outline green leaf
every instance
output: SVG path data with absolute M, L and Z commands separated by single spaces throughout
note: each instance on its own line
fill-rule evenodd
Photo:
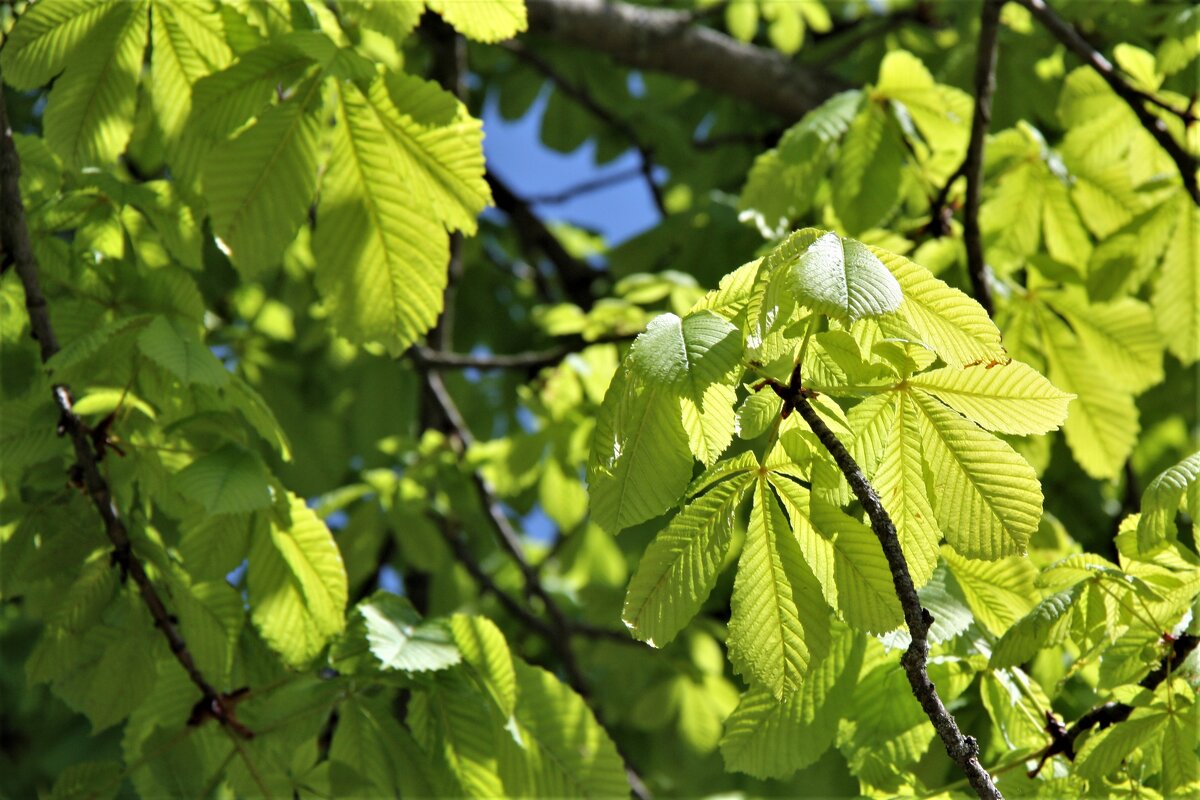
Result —
M 450 771 L 458 781 L 464 794 L 469 797 L 492 798 L 507 795 L 499 773 L 498 746 L 503 735 L 487 700 L 472 687 L 465 677 L 452 672 L 427 693 L 414 697 L 409 725 L 414 728 L 414 734 L 426 749 L 432 751 L 440 750 Z
M 272 494 L 266 469 L 257 455 L 235 445 L 227 444 L 214 452 L 199 458 L 173 477 L 172 485 L 175 490 L 201 505 L 207 514 L 243 513 L 265 508 L 271 504 Z
M 63 770 L 55 780 L 53 790 L 48 796 L 49 800 L 111 800 L 122 786 L 122 769 L 120 763 L 111 761 L 97 762 L 90 761 L 71 765 Z
M 692 463 L 687 436 L 682 426 L 678 401 L 669 389 L 660 385 L 640 386 L 637 380 L 623 368 L 613 380 L 599 413 L 588 474 L 592 519 L 605 530 L 614 533 L 662 514 L 682 496 L 691 475 Z
M 360 604 L 358 610 L 366 624 L 366 636 L 371 651 L 385 669 L 413 672 L 421 672 L 442 670 L 461 662 L 462 656 L 455 644 L 447 627 L 438 621 L 422 621 L 420 615 L 405 598 L 380 592 L 369 600 Z
M 1130 392 L 1139 393 L 1163 380 L 1162 358 L 1163 342 L 1155 326 L 1155 317 L 1150 307 L 1138 300 L 1126 297 L 1107 303 L 1087 304 L 1078 294 L 1063 292 L 1047 292 L 1042 298 L 1068 322 L 1088 357 L 1088 363 L 1105 372 L 1112 383 Z
M 1059 427 L 1067 417 L 1067 407 L 1072 396 L 1057 389 L 1038 372 L 1024 363 L 1014 361 L 989 367 L 979 365 L 965 368 L 947 367 L 916 375 L 909 380 L 909 384 L 924 390 L 988 430 L 1017 435 L 1044 434 Z
M 1006 360 L 1005 352 L 1000 343 L 1000 332 L 978 302 L 933 276 L 929 271 L 906 258 L 875 247 L 869 248 L 893 274 L 900 286 L 904 300 L 896 313 L 919 337 L 950 365 L 959 367 L 978 362 L 1002 362 Z
M 900 104 L 912 119 L 923 138 L 935 152 L 951 154 L 958 157 L 951 163 L 958 164 L 966 150 L 973 107 L 972 98 L 964 92 L 949 86 L 937 84 L 929 71 L 917 57 L 903 50 L 892 50 L 882 60 L 874 92 L 878 95 Z
M 398 162 L 405 170 L 399 177 L 450 231 L 460 230 L 471 236 L 476 232 L 475 218 L 491 201 L 491 192 L 484 178 L 483 135 L 481 122 L 471 117 L 465 106 L 435 84 L 402 74 L 389 74 L 386 80 L 375 80 L 370 87 L 368 99 L 395 141 L 406 155 Z M 444 121 L 433 110 L 446 103 L 452 104 L 453 116 Z M 472 7 L 477 10 L 482 4 L 475 2 Z
M 1135 709 L 1128 719 L 1092 734 L 1080 750 L 1076 760 L 1076 769 L 1082 776 L 1094 781 L 1111 774 L 1121 767 L 1126 758 L 1137 748 L 1149 744 L 1160 737 L 1160 733 L 1170 717 L 1159 709 Z
M 513 659 L 504 635 L 488 617 L 474 615 L 456 614 L 449 619 L 449 627 L 463 659 L 473 668 L 476 674 L 488 689 L 501 712 L 507 716 L 513 715 L 517 697 L 517 686 Z
M 67 165 L 75 168 L 112 165 L 125 148 L 133 129 L 138 81 L 144 58 L 149 21 L 147 0 L 137 0 L 118 4 L 73 55 L 69 67 L 56 82 L 45 110 L 44 121 L 46 141 Z
M 1002 737 L 1006 747 L 1015 750 L 1027 748 L 1037 750 L 1045 744 L 1047 721 L 1045 715 L 1052 706 L 1041 686 L 1022 670 L 1016 667 L 1009 669 L 989 670 L 981 674 L 980 693 L 984 706 Z
M 682 319 L 672 313 L 662 314 L 648 324 L 645 332 L 639 335 L 630 350 L 629 363 L 635 374 L 647 383 L 659 383 L 676 388 L 685 396 L 697 399 L 709 385 L 724 379 L 738 365 L 742 352 L 741 333 L 734 325 L 711 311 L 701 311 Z
M 186 2 L 165 2 L 157 0 L 151 5 L 152 61 L 148 83 L 151 103 L 156 113 L 156 121 L 163 133 L 169 153 L 177 153 L 186 132 L 192 105 L 192 89 L 198 80 L 226 67 L 233 56 L 223 36 L 223 27 L 216 7 Z
M 1038 594 L 1034 581 L 1038 571 L 1025 557 L 1013 556 L 992 562 L 963 558 L 948 547 L 942 547 L 942 554 L 951 573 L 979 625 L 996 636 L 1003 635 L 1016 621 L 1032 610 Z
M 582 698 L 549 672 L 518 660 L 515 664 L 519 699 L 516 714 L 518 736 L 503 738 L 501 770 L 509 796 L 614 798 L 629 795 L 629 785 L 623 762 L 611 739 Z
M 1162 270 L 1154 291 L 1153 301 L 1159 327 L 1170 351 L 1185 364 L 1194 364 L 1200 357 L 1200 211 L 1184 197 L 1177 201 L 1179 209 L 1179 220 L 1163 257 Z
M 215 148 L 208 154 L 203 170 L 204 193 L 208 203 L 214 231 L 227 255 L 245 276 L 253 277 L 279 264 L 286 248 L 295 237 L 309 210 L 317 185 L 321 123 L 311 108 L 318 98 L 320 84 L 313 79 L 299 90 L 296 97 L 270 108 L 258 117 L 256 123 L 229 143 Z
M 302 500 L 289 493 L 286 511 L 273 510 L 268 521 L 260 521 L 253 533 L 247 579 L 252 618 L 267 643 L 291 666 L 300 667 L 308 663 L 322 650 L 329 639 L 344 628 L 348 589 L 345 569 L 336 543 L 326 526 Z
M 48 83 L 62 71 L 72 57 L 78 57 L 85 41 L 98 27 L 106 32 L 110 30 L 112 17 L 124 19 L 129 12 L 130 4 L 122 0 L 99 2 L 95 0 L 58 0 L 29 6 L 20 16 L 17 23 L 7 38 L 0 60 L 5 82 L 17 89 L 36 89 Z
M 1155 477 L 1146 488 L 1142 497 L 1141 515 L 1138 521 L 1137 534 L 1139 551 L 1148 552 L 1159 543 L 1172 538 L 1175 518 L 1185 493 L 1200 480 L 1200 452 L 1192 455 Z
M 805 563 L 797 542 L 765 478 L 760 477 L 756 486 L 748 531 L 734 584 L 728 640 L 729 656 L 738 673 L 761 683 L 779 700 L 786 700 L 801 686 L 810 669 L 825 655 L 829 646 L 829 620 L 818 582 Z
M 176 376 L 185 384 L 198 384 L 217 387 L 225 386 L 229 380 L 229 374 L 219 360 L 198 340 L 187 326 L 173 319 L 157 316 L 138 336 L 138 346 L 147 357 Z
M 868 99 L 851 124 L 842 144 L 832 175 L 832 198 L 834 211 L 849 234 L 857 235 L 879 226 L 886 220 L 900 200 L 901 173 L 904 151 L 899 131 L 880 105 Z
M 925 457 L 932 475 L 933 505 L 939 526 L 951 546 L 963 556 L 993 560 L 1009 555 L 1024 553 L 1030 537 L 1037 528 L 1042 512 L 1042 491 L 1034 469 L 1006 443 L 981 430 L 975 425 L 921 392 L 913 392 Z
M 732 0 L 725 8 L 725 19 L 726 27 L 731 36 L 743 42 L 751 42 L 757 34 L 759 20 L 758 0 Z
M 829 653 L 787 702 L 781 703 L 765 688 L 753 687 L 743 695 L 738 706 L 728 719 L 720 745 L 726 769 L 739 771 L 761 779 L 783 779 L 817 761 L 833 741 L 839 721 L 851 701 L 863 657 L 864 639 L 839 625 Z
M 379 111 L 351 84 L 342 84 L 336 89 L 332 150 L 321 185 L 313 250 L 317 265 L 317 285 L 330 307 L 335 328 L 342 335 L 356 342 L 379 341 L 394 355 L 400 353 L 433 326 L 442 308 L 449 251 L 446 231 L 394 176 L 406 173 L 405 154 L 388 131 Z
M 643 554 L 628 589 L 622 619 L 635 637 L 655 647 L 665 646 L 694 617 L 713 588 L 731 543 L 735 513 L 754 477 L 744 473 L 733 479 L 723 482 L 687 505 L 656 538 Z
M 993 668 L 1013 667 L 1029 661 L 1044 647 L 1061 643 L 1067 637 L 1070 615 L 1082 594 L 1085 584 L 1079 584 L 1043 599 L 1025 616 L 1016 622 L 997 642 L 992 652 L 990 663 Z
M 181 632 L 198 667 L 209 679 L 219 684 L 225 684 L 233 668 L 237 645 L 244 623 L 244 604 L 241 595 L 223 579 L 196 583 L 172 593 L 176 612 L 180 621 Z M 217 546 L 214 541 L 210 546 Z
M 833 233 L 827 233 L 813 242 L 790 269 L 789 286 L 799 302 L 820 313 L 825 313 L 845 323 L 852 323 L 861 318 L 878 316 L 896 310 L 903 299 L 899 285 L 894 277 L 865 245 L 852 239 L 844 239 Z
M 493 43 L 508 39 L 527 29 L 528 22 L 524 0 L 479 0 L 469 3 L 456 2 L 452 0 L 426 0 L 428 7 L 440 15 L 460 33 L 472 40 Z
M 706 466 L 715 463 L 730 445 L 737 424 L 734 408 L 737 399 L 735 387 L 715 382 L 707 387 L 697 399 L 687 395 L 680 397 L 681 419 L 693 455 Z
M 1093 478 L 1116 477 L 1135 445 L 1138 429 L 1137 409 L 1130 393 L 1115 387 L 1103 371 L 1096 369 L 1063 322 L 1048 314 L 1041 314 L 1044 329 L 1043 348 L 1048 364 L 1048 374 L 1054 384 L 1077 395 L 1072 402 L 1064 428 L 1065 437 L 1077 462 Z
M 1195 797 L 1200 790 L 1200 757 L 1197 752 L 1198 729 L 1197 706 L 1193 701 L 1183 712 L 1176 711 L 1168 714 L 1162 742 L 1162 792 L 1165 797 Z
M 937 564 L 941 535 L 931 503 L 929 485 L 931 476 L 927 475 L 922 453 L 921 426 L 911 393 L 902 392 L 896 394 L 894 419 L 888 434 L 888 442 L 873 478 L 873 483 L 894 524 L 914 584 L 919 588 L 929 580 Z
M 805 559 L 821 586 L 826 601 L 846 623 L 859 630 L 883 634 L 904 623 L 890 571 L 878 540 L 870 528 L 828 503 L 810 495 L 806 490 L 787 478 L 773 476 L 770 481 L 782 499 Z
M 375 795 L 432 796 L 439 790 L 432 780 L 429 755 L 421 750 L 407 729 L 397 722 L 389 710 L 369 701 L 361 694 L 354 694 L 338 705 L 338 720 L 329 749 L 331 784 L 337 796 L 345 797 L 363 793 Z

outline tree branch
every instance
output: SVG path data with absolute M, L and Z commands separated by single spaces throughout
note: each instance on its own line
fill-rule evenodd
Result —
M 134 551 L 132 541 L 101 471 L 90 427 L 74 412 L 72 396 L 67 385 L 56 384 L 51 388 L 54 401 L 60 412 L 60 431 L 71 439 L 77 464 L 71 470 L 97 510 L 114 550 L 113 560 L 136 585 L 151 616 L 167 641 L 170 651 L 202 694 L 202 699 L 194 706 L 189 724 L 197 724 L 209 715 L 240 737 L 249 738 L 254 735 L 235 718 L 234 707 L 237 698 L 218 691 L 202 674 L 174 620 Z M 13 263 L 23 287 L 32 336 L 39 344 L 43 365 L 61 349 L 51 322 L 48 304 L 42 291 L 19 186 L 20 162 L 8 119 L 3 89 L 0 85 L 0 246 L 4 261 Z
M 487 177 L 497 208 L 507 215 L 524 247 L 542 253 L 557 271 L 567 297 L 578 306 L 589 309 L 595 301 L 590 285 L 599 273 L 585 262 L 572 256 L 558 239 L 532 210 L 526 202 L 513 193 L 506 183 L 494 173 L 489 173 Z
M 1184 185 L 1195 204 L 1200 205 L 1200 184 L 1196 181 L 1197 162 L 1171 134 L 1164 122 L 1146 108 L 1145 102 L 1164 108 L 1163 102 L 1135 88 L 1120 75 L 1108 59 L 1092 47 L 1071 24 L 1060 17 L 1042 0 L 1015 0 L 1027 9 L 1050 33 L 1084 62 L 1095 70 L 1114 92 L 1128 104 L 1144 127 L 1173 160 L 1181 174 Z M 1179 110 L 1166 106 L 1172 112 L 1180 116 Z
M 583 87 L 576 85 L 563 76 L 547 61 L 515 41 L 504 46 L 519 59 L 527 63 L 553 83 L 560 91 L 628 141 L 637 152 L 640 160 L 640 171 L 650 191 L 659 214 L 664 217 L 668 214 L 663 201 L 662 191 L 653 174 L 652 147 L 644 143 L 630 122 L 618 116 L 598 103 Z
M 1069 728 L 1065 728 L 1052 717 L 1048 722 L 1047 729 L 1053 740 L 1042 754 L 1039 764 L 1030 774 L 1037 775 L 1046 761 L 1056 755 L 1065 755 L 1069 760 L 1074 760 L 1076 753 L 1075 745 L 1078 738 L 1085 732 L 1093 728 L 1102 729 L 1126 720 L 1134 709 L 1131 705 L 1109 702 L 1092 709 L 1084 714 Z M 1139 682 L 1140 687 L 1149 691 L 1156 689 L 1200 644 L 1200 637 L 1189 634 L 1183 634 L 1172 641 L 1171 650 L 1155 669 Z
M 640 165 L 633 168 L 612 173 L 579 183 L 566 189 L 557 192 L 527 197 L 524 199 L 531 205 L 557 205 L 567 203 L 579 196 L 603 189 L 645 175 L 644 168 Z
M 472 355 L 444 351 L 416 345 L 408 351 L 408 355 L 419 367 L 441 369 L 478 369 L 482 370 L 515 369 L 537 370 L 544 367 L 556 365 L 569 355 L 596 344 L 615 343 L 632 340 L 637 333 L 602 336 L 589 340 L 580 336 L 568 338 L 564 344 L 549 349 L 511 354 Z
M 961 170 L 968 180 L 964 212 L 964 236 L 967 255 L 968 270 L 975 298 L 991 317 L 994 310 L 979 220 L 983 182 L 985 140 L 991 120 L 992 102 L 996 84 L 995 75 L 1002 0 L 983 0 L 974 82 L 975 98 L 973 118 L 968 150 Z M 946 185 L 953 182 L 953 176 Z
M 712 91 L 736 97 L 793 122 L 845 87 L 837 77 L 792 62 L 778 52 L 739 42 L 726 34 L 692 24 L 692 12 L 638 6 L 627 3 L 602 0 L 528 0 L 530 32 L 549 36 L 559 41 L 602 52 L 625 66 L 667 73 L 693 81 Z
M 800 363 L 794 369 L 788 387 L 773 382 L 772 388 L 784 397 L 784 414 L 796 409 L 836 462 L 869 517 L 872 529 L 879 541 L 891 572 L 895 588 L 912 641 L 900 660 L 913 692 L 942 741 L 950 757 L 959 767 L 978 796 L 984 800 L 1001 800 L 1002 796 L 996 788 L 991 777 L 978 760 L 978 744 L 974 738 L 963 734 L 939 697 L 926 669 L 929 651 L 928 634 L 933 621 L 932 615 L 922 607 L 902 550 L 895 527 L 875 490 L 846 449 L 809 403 L 809 392 L 802 388 Z
M 570 685 L 586 701 L 601 724 L 600 712 L 590 700 L 590 690 L 569 642 L 573 634 L 629 642 L 634 641 L 621 634 L 571 622 L 541 583 L 536 571 L 525 556 L 517 533 L 513 528 L 489 483 L 478 471 L 472 471 L 471 477 L 501 547 L 511 558 L 521 572 L 527 595 L 537 597 L 542 603 L 550 619 L 544 638 L 558 656 Z M 469 446 L 474 439 L 461 414 L 437 372 L 429 371 L 426 376 L 428 385 L 440 403 L 462 445 Z M 628 758 L 621 754 L 633 794 L 640 800 L 650 800 L 651 794 L 638 774 L 629 764 Z M 519 614 L 518 619 L 525 620 L 525 614 Z M 545 624 L 539 620 L 539 628 Z

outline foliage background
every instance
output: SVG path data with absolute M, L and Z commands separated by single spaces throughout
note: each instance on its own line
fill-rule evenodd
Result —
M 835 622 L 828 671 L 807 676 L 810 706 L 780 724 L 778 754 L 739 760 L 730 715 L 741 701 L 751 730 L 777 712 L 725 658 L 737 553 L 752 518 L 735 514 L 725 568 L 681 635 L 660 651 L 637 644 L 620 625 L 629 581 L 681 495 L 621 531 L 584 481 L 610 384 L 635 335 L 663 311 L 683 316 L 736 267 L 771 252 L 791 230 L 815 224 L 907 257 L 975 297 L 962 228 L 981 3 L 734 0 L 729 3 L 598 7 L 581 0 L 356 3 L 46 0 L 5 6 L 1 68 L 34 251 L 62 350 L 43 371 L 16 269 L 0 278 L 0 557 L 3 792 L 9 796 L 165 795 L 620 794 L 623 758 L 652 793 L 841 796 L 962 790 L 915 703 L 882 715 L 874 698 L 906 695 L 894 648 Z M 998 68 L 978 217 L 1004 349 L 1074 396 L 1061 433 L 1002 436 L 1037 471 L 1046 508 L 1022 556 L 984 563 L 942 556 L 940 616 L 958 626 L 935 642 L 935 680 L 989 767 L 1006 766 L 1005 794 L 1196 794 L 1195 654 L 1154 694 L 1136 688 L 1192 623 L 1200 572 L 1187 503 L 1196 511 L 1197 359 L 1200 355 L 1200 220 L 1179 166 L 1125 103 L 1018 2 L 1000 9 Z M 557 219 L 555 198 L 523 197 L 500 179 L 525 167 L 482 160 L 483 105 L 514 121 L 539 108 L 541 145 L 564 153 L 591 146 L 597 164 L 626 158 L 655 201 L 659 221 L 620 244 Z M 1195 113 L 1200 14 L 1185 4 L 1064 2 L 1053 5 L 1137 89 L 1184 113 L 1148 106 L 1185 153 L 1200 152 Z M 236 707 L 253 740 L 215 723 L 188 724 L 200 694 L 178 667 L 78 481 L 49 387 L 69 382 L 77 416 L 112 435 L 99 466 L 145 566 L 202 672 L 220 693 L 251 689 Z M 1058 754 L 1035 780 L 1021 773 L 1055 742 L 1046 711 L 1068 724 L 1108 700 L 1141 708 L 1082 769 Z M 696 457 L 770 449 L 769 409 L 737 379 L 738 414 L 718 422 L 713 451 L 653 445 L 649 476 Z M 1146 496 L 1161 518 L 1154 542 L 1132 543 L 1144 489 L 1179 463 L 1180 493 Z M 1104 593 L 1111 582 L 1150 587 L 1128 603 L 1157 603 L 1149 625 Z M 711 65 L 688 32 L 715 31 L 729 61 Z M 1076 613 L 1036 603 L 1070 590 Z M 1005 634 L 1018 656 L 990 658 Z

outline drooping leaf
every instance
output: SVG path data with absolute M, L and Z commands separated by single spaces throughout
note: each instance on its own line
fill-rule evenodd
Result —
M 997 637 L 1005 633 L 1016 621 L 1032 610 L 1037 598 L 1034 580 L 1037 574 L 1036 568 L 1025 557 L 1013 556 L 995 561 L 983 561 L 961 557 L 946 545 L 941 550 L 949 570 L 979 624 Z
M 1194 364 L 1200 357 L 1200 262 L 1200 211 L 1186 198 L 1181 197 L 1177 202 L 1179 209 L 1178 222 L 1163 257 L 1162 268 L 1153 297 L 1159 328 L 1170 351 L 1185 364 Z
M 930 499 L 930 476 L 926 474 L 920 424 L 911 393 L 897 393 L 894 416 L 886 447 L 873 478 L 873 484 L 893 522 L 914 584 L 919 588 L 929 580 L 937 564 L 939 544 L 942 536 Z
M 695 615 L 713 587 L 731 542 L 735 512 L 753 479 L 752 475 L 742 474 L 717 486 L 689 503 L 644 552 L 628 589 L 622 619 L 636 637 L 655 647 L 665 646 Z
M 89 38 L 87 46 L 80 46 L 69 68 L 56 82 L 45 111 L 44 122 L 47 142 L 67 165 L 76 168 L 110 166 L 125 149 L 133 129 L 139 75 L 144 58 L 149 23 L 148 0 L 116 3 L 116 9 L 105 17 Z
M 613 533 L 661 514 L 680 498 L 688 484 L 692 462 L 687 437 L 681 423 L 678 401 L 669 389 L 659 385 L 641 386 L 635 377 L 622 370 L 612 383 L 599 414 L 588 475 L 592 519 L 603 528 Z
M 509 736 L 502 743 L 501 769 L 509 795 L 545 797 L 622 797 L 630 792 L 623 762 L 607 732 L 598 724 L 593 713 L 581 697 L 547 671 L 518 660 L 515 664 L 519 699 L 516 716 L 521 747 Z
M 1084 585 L 1078 584 L 1068 589 L 1050 596 L 1040 602 L 1025 616 L 1016 622 L 997 642 L 992 652 L 990 663 L 992 667 L 1013 667 L 1026 662 L 1045 646 L 1061 643 L 1067 635 L 1067 622 L 1075 604 L 1080 598 Z
M 868 100 L 851 123 L 842 144 L 832 177 L 832 198 L 834 211 L 848 232 L 857 235 L 882 224 L 899 202 L 904 147 L 898 128 L 879 104 Z
M 851 697 L 862 661 L 863 640 L 842 626 L 838 626 L 829 653 L 787 702 L 781 703 L 765 688 L 753 687 L 743 695 L 737 708 L 726 722 L 725 732 L 720 745 L 726 768 L 746 773 L 758 778 L 784 778 L 816 761 L 833 741 L 838 721 Z
M 1112 384 L 1101 371 L 1095 369 L 1066 326 L 1055 318 L 1043 314 L 1046 332 L 1043 345 L 1048 364 L 1048 374 L 1054 384 L 1076 395 L 1070 406 L 1064 428 L 1066 439 L 1077 462 L 1091 477 L 1102 478 L 1116 476 L 1133 448 L 1138 430 L 1138 413 L 1131 394 Z
M 255 276 L 280 263 L 285 249 L 304 222 L 317 187 L 321 124 L 312 107 L 318 97 L 320 83 L 311 79 L 293 99 L 272 107 L 258 117 L 254 125 L 236 137 L 231 143 L 216 148 L 208 154 L 203 170 L 203 184 L 215 233 L 234 264 L 247 276 Z
M 761 683 L 778 699 L 785 700 L 801 685 L 809 671 L 827 652 L 829 644 L 828 612 L 820 595 L 819 584 L 805 563 L 797 542 L 766 480 L 760 477 L 756 486 L 747 537 L 742 552 L 734 585 L 728 643 L 730 659 L 740 673 Z
M 442 308 L 447 271 L 448 241 L 444 228 L 427 214 L 414 195 L 393 177 L 405 173 L 403 150 L 395 143 L 378 111 L 353 85 L 342 85 L 336 90 L 332 150 L 321 184 L 313 246 L 317 266 L 317 286 L 330 306 L 336 331 L 354 342 L 381 341 L 394 355 L 404 350 L 433 325 Z
M 323 649 L 329 638 L 343 629 L 348 591 L 346 574 L 340 552 L 327 527 L 300 498 L 289 495 L 286 511 L 274 510 L 254 529 L 249 559 L 247 582 L 252 618 L 265 640 L 287 663 L 298 667 L 306 664 Z

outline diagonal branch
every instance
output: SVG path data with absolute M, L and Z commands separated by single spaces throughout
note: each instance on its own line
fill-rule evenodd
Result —
M 96 508 L 114 550 L 114 560 L 137 587 L 153 619 L 167 641 L 170 651 L 202 694 L 202 700 L 194 707 L 190 722 L 199 722 L 206 716 L 213 716 L 224 726 L 242 738 L 250 738 L 253 734 L 237 721 L 233 711 L 236 698 L 219 692 L 202 674 L 175 622 L 134 551 L 128 530 L 117 508 L 109 487 L 99 468 L 99 456 L 93 443 L 92 431 L 74 411 L 72 396 L 67 385 L 57 384 L 52 387 L 53 400 L 60 411 L 60 430 L 69 437 L 74 447 L 76 463 L 72 470 Z M 61 349 L 51 322 L 48 304 L 42 291 L 19 186 L 20 162 L 9 124 L 3 90 L 0 86 L 0 248 L 5 262 L 12 261 L 23 286 L 32 335 L 38 341 L 43 365 Z
M 640 171 L 650 191 L 656 207 L 662 217 L 667 215 L 661 188 L 653 175 L 653 147 L 645 143 L 629 121 L 622 118 L 599 103 L 581 86 L 574 84 L 554 68 L 550 63 L 519 43 L 513 42 L 505 47 L 518 58 L 533 67 L 555 85 L 561 92 L 620 135 L 637 151 L 640 161 Z
M 964 214 L 964 235 L 969 273 L 974 297 L 991 317 L 994 312 L 979 220 L 983 182 L 985 138 L 991 121 L 992 101 L 996 84 L 995 75 L 1002 0 L 983 0 L 981 22 L 974 79 L 975 99 L 972 126 L 967 153 L 961 171 L 968 178 Z M 953 182 L 953 176 L 946 185 Z
M 1057 15 L 1044 0 L 1016 0 L 1023 6 L 1058 40 L 1100 75 L 1108 85 L 1133 111 L 1143 126 L 1174 161 L 1181 174 L 1184 186 L 1195 204 L 1200 205 L 1200 185 L 1197 181 L 1197 161 L 1172 135 L 1163 121 L 1147 109 L 1145 104 L 1149 102 L 1159 107 L 1165 107 L 1163 102 L 1134 87 L 1120 75 L 1109 60 L 1090 45 L 1071 24 Z M 1183 113 L 1167 105 L 1167 109 L 1184 119 L 1185 124 L 1189 122 L 1190 111 Z
M 845 87 L 840 79 L 824 72 L 793 63 L 778 52 L 739 42 L 728 35 L 694 24 L 693 12 L 640 6 L 624 2 L 605 0 L 529 0 L 527 6 L 531 33 L 546 35 L 556 40 L 603 53 L 627 67 L 663 72 L 694 81 L 707 89 L 741 99 L 793 122 Z
M 532 205 L 560 205 L 569 202 L 577 197 L 607 188 L 620 183 L 646 175 L 643 167 L 640 165 L 633 168 L 605 174 L 595 178 L 578 183 L 561 191 L 527 197 L 525 201 Z
M 1052 739 L 1051 744 L 1043 751 L 1039 764 L 1032 774 L 1036 774 L 1048 759 L 1056 755 L 1064 755 L 1072 761 L 1076 755 L 1075 745 L 1078 738 L 1085 732 L 1094 728 L 1103 729 L 1128 719 L 1134 709 L 1129 704 L 1109 702 L 1092 709 L 1081 716 L 1067 729 L 1053 719 L 1049 719 L 1047 729 Z M 1139 682 L 1140 687 L 1149 691 L 1156 689 L 1200 644 L 1200 637 L 1184 633 L 1171 642 L 1171 650 L 1155 669 Z
M 834 459 L 869 518 L 872 529 L 879 541 L 891 572 L 895 588 L 912 641 L 900 660 L 913 692 L 942 741 L 950 757 L 959 767 L 978 796 L 984 800 L 1003 800 L 992 778 L 979 762 L 978 744 L 974 738 L 964 735 L 938 695 L 926 669 L 929 651 L 928 633 L 933 621 L 932 615 L 922 607 L 904 556 L 895 527 L 878 494 L 846 449 L 809 403 L 810 392 L 802 387 L 798 362 L 787 387 L 773 383 L 772 388 L 784 397 L 784 414 L 796 409 Z

